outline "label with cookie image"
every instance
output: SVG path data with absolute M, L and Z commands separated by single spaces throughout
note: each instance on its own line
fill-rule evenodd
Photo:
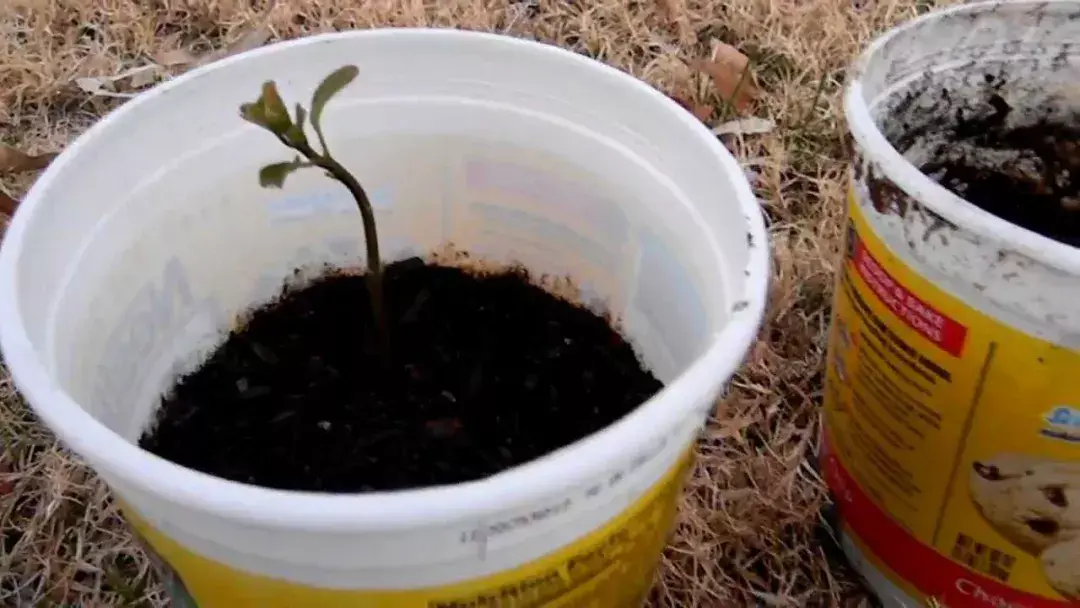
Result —
M 876 235 L 855 200 L 850 201 L 845 255 L 839 275 L 829 344 L 822 463 L 845 533 L 878 569 L 911 598 L 934 599 L 947 607 L 1042 608 L 1080 606 L 1080 353 L 1027 335 L 978 311 L 934 285 L 898 259 Z

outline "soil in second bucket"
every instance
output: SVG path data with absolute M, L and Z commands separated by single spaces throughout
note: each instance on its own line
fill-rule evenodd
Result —
M 662 384 L 642 366 L 632 347 L 605 318 L 537 287 L 521 269 L 483 275 L 414 258 L 388 265 L 383 276 L 390 348 L 380 348 L 374 332 L 365 277 L 332 272 L 302 288 L 285 290 L 277 300 L 257 310 L 195 371 L 182 378 L 162 401 L 157 419 L 140 440 L 140 446 L 168 460 L 219 477 L 271 488 L 342 493 L 391 490 L 473 481 L 542 456 L 610 425 L 659 391 Z
M 994 110 L 988 117 L 959 122 L 951 143 L 931 162 L 922 167 L 922 171 L 966 200 L 1007 221 L 1069 245 L 1080 246 L 1080 125 L 1043 121 L 1028 126 L 1006 127 L 1005 120 L 1012 110 L 1000 96 L 994 95 L 987 102 Z

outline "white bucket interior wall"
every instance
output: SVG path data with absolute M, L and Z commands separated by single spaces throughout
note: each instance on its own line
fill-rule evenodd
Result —
M 261 82 L 287 74 L 308 75 L 278 82 L 285 100 L 306 102 L 320 77 L 348 61 L 360 65 L 360 77 L 328 108 L 323 121 L 334 153 L 367 185 L 376 205 L 384 257 L 393 260 L 448 244 L 502 262 L 520 261 L 534 272 L 571 276 L 591 299 L 615 311 L 647 364 L 666 382 L 692 362 L 725 323 L 733 304 L 724 294 L 743 292 L 744 269 L 750 247 L 732 186 L 719 175 L 714 156 L 701 143 L 672 141 L 685 127 L 674 116 L 645 106 L 664 102 L 661 97 L 597 98 L 607 83 L 593 71 L 530 55 L 463 58 L 443 49 L 379 40 L 379 61 L 369 60 L 358 38 L 355 57 L 322 52 L 319 44 L 245 63 L 243 70 L 221 69 L 193 75 L 200 85 L 177 88 L 129 111 L 124 143 L 105 148 L 90 140 L 77 166 L 66 166 L 50 186 L 51 207 L 40 209 L 27 228 L 26 242 L 51 244 L 23 262 L 19 274 L 20 304 L 29 336 L 66 391 L 100 421 L 132 441 L 138 438 L 161 394 L 177 374 L 191 369 L 251 305 L 271 299 L 296 267 L 363 264 L 363 229 L 349 193 L 316 170 L 295 174 L 281 191 L 260 189 L 256 176 L 260 165 L 292 158 L 279 141 L 238 118 L 237 106 L 257 96 Z M 728 256 L 725 267 L 717 266 L 714 249 L 718 240 Z

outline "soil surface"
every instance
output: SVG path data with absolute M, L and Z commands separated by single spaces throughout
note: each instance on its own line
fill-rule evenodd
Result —
M 414 258 L 386 266 L 386 305 L 390 326 L 390 354 L 377 348 L 364 277 L 332 273 L 301 289 L 288 290 L 276 301 L 252 313 L 248 322 L 231 334 L 202 367 L 182 379 L 163 400 L 157 423 L 139 440 L 142 447 L 173 462 L 223 478 L 272 488 L 342 493 L 400 489 L 462 482 L 483 478 L 566 446 L 616 421 L 656 393 L 663 385 L 642 367 L 632 347 L 600 315 L 553 296 L 530 282 L 526 273 L 517 269 L 485 277 Z
M 1005 119 L 1012 110 L 1000 96 L 991 96 L 989 103 L 994 111 L 987 117 L 976 120 L 960 120 L 952 142 L 930 163 L 922 167 L 923 171 L 966 200 L 1005 220 L 1055 240 L 1080 247 L 1080 125 L 1041 122 L 1028 126 L 1006 128 Z

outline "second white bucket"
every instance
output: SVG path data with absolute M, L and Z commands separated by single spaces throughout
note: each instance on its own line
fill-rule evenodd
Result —
M 948 189 L 936 180 L 932 160 L 973 158 L 988 173 L 1033 162 L 1000 145 L 1000 132 L 1043 125 L 1076 125 L 1080 110 L 1075 90 L 1080 79 L 1080 0 L 1007 0 L 964 4 L 925 14 L 882 35 L 857 60 L 848 78 L 844 109 L 851 134 L 852 165 L 844 254 L 838 267 L 824 396 L 822 468 L 836 501 L 843 548 L 887 608 L 943 605 L 952 608 L 1066 608 L 1080 604 L 1080 389 L 1076 379 L 1080 363 L 1080 253 L 1067 215 L 1045 223 L 1037 233 L 977 205 L 976 189 Z M 1039 212 L 1039 196 L 1019 189 L 1012 196 L 1018 210 Z
M 759 207 L 737 163 L 706 128 L 666 96 L 623 73 L 555 47 L 493 35 L 443 30 L 374 30 L 320 36 L 266 47 L 198 69 L 124 105 L 80 138 L 48 169 L 24 200 L 0 248 L 0 346 L 16 383 L 43 421 L 110 484 L 139 532 L 178 575 L 173 593 L 200 608 L 354 606 L 631 606 L 643 599 L 672 522 L 679 488 L 697 431 L 756 335 L 764 309 L 768 270 L 767 243 Z M 297 266 L 363 264 L 363 227 L 347 192 L 316 172 L 296 174 L 281 192 L 260 189 L 257 168 L 281 158 L 282 150 L 266 133 L 240 119 L 236 110 L 272 78 L 288 101 L 307 100 L 321 77 L 348 62 L 360 66 L 360 77 L 329 105 L 323 121 L 336 156 L 365 182 L 373 196 L 386 257 L 392 260 L 450 244 L 500 262 L 520 261 L 537 273 L 572 276 L 588 297 L 605 300 L 666 389 L 616 424 L 544 458 L 474 483 L 394 493 L 333 495 L 270 490 L 214 478 L 155 457 L 134 445 L 162 391 L 219 341 L 241 313 L 270 297 Z

